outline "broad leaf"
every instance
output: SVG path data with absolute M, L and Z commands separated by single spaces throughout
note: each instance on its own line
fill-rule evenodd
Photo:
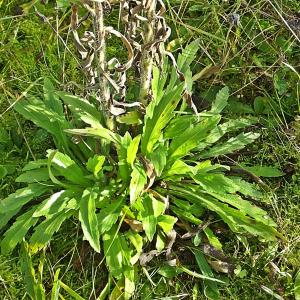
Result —
M 103 241 L 104 253 L 106 260 L 107 265 L 109 269 L 111 275 L 118 279 L 120 279 L 124 270 L 126 266 L 130 266 L 131 253 L 128 247 L 125 237 L 117 231 L 117 227 L 118 226 L 114 225 L 111 230 L 103 235 Z
M 97 217 L 96 212 L 96 206 L 95 202 L 97 198 L 97 191 L 92 188 L 84 190 L 80 203 L 79 218 L 85 239 L 89 242 L 91 246 L 96 252 L 100 252 L 100 236 Z
M 98 174 L 102 168 L 103 165 L 105 161 L 105 156 L 98 155 L 94 155 L 94 157 L 89 158 L 88 162 L 87 163 L 87 170 L 88 170 L 93 173 L 96 178 Z
M 111 203 L 101 210 L 97 215 L 99 230 L 100 234 L 102 234 L 110 230 L 114 224 L 116 224 L 117 221 L 122 209 L 122 207 L 124 204 L 124 197 L 120 196 L 118 199 L 114 200 L 111 201 Z
M 51 166 L 56 170 L 59 175 L 64 177 L 71 182 L 80 185 L 86 186 L 90 185 L 90 181 L 86 179 L 85 180 L 84 174 L 81 168 L 67 155 L 57 151 L 54 151 L 48 150 L 48 156 L 52 158 L 51 162 Z
M 218 93 L 215 100 L 212 104 L 211 112 L 218 114 L 221 113 L 226 106 L 228 102 L 229 95 L 229 91 L 228 87 L 223 87 Z
M 130 188 L 129 186 L 130 192 L 130 203 L 133 204 L 136 200 L 142 193 L 147 182 L 147 177 L 146 173 L 140 164 L 134 164 L 132 168 L 133 169 L 131 175 Z
M 138 135 L 132 140 L 127 149 L 127 163 L 131 166 L 132 166 L 137 157 L 137 153 L 141 137 L 141 135 Z

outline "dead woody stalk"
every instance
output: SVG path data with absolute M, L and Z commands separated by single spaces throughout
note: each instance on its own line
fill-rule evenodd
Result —
M 170 28 L 166 26 L 163 16 L 165 11 L 165 7 L 162 0 L 152 0 L 108 1 L 104 0 L 92 1 L 85 0 L 82 5 L 87 9 L 89 16 L 92 16 L 93 22 L 93 32 L 86 31 L 81 39 L 76 31 L 81 23 L 78 19 L 78 12 L 76 4 L 72 9 L 72 29 L 76 47 L 81 56 L 82 62 L 82 67 L 89 80 L 89 88 L 97 91 L 100 108 L 105 111 L 107 119 L 107 126 L 112 130 L 115 126 L 113 125 L 115 117 L 126 113 L 132 107 L 137 107 L 146 106 L 151 99 L 151 84 L 153 64 L 156 62 L 158 66 L 162 66 L 162 60 L 164 52 L 163 44 L 170 35 Z M 128 52 L 128 58 L 127 62 L 122 64 L 116 57 L 107 62 L 106 47 L 106 41 L 112 35 L 121 39 Z M 133 103 L 126 103 L 125 99 L 126 93 L 126 73 L 133 65 L 140 82 L 139 97 L 138 101 Z M 125 33 L 124 35 L 118 31 L 111 27 L 105 26 L 105 12 L 111 11 L 114 4 L 120 4 L 120 9 L 121 23 Z

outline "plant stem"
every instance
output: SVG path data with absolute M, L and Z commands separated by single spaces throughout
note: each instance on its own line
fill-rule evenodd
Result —
M 155 30 L 155 15 L 157 0 L 147 0 L 145 10 L 146 10 L 146 14 L 148 21 L 145 26 L 145 30 L 144 47 L 142 51 L 142 54 L 140 67 L 141 71 L 140 88 L 140 101 L 145 107 L 148 103 L 150 98 L 150 93 L 152 74 L 153 63 L 152 52 L 151 47 L 149 47 L 153 42 L 155 38 L 154 34 Z
M 104 21 L 104 14 L 103 3 L 99 2 L 94 2 L 94 8 L 95 12 L 94 23 L 97 45 L 96 60 L 97 58 L 98 67 L 99 87 L 101 102 L 101 109 L 104 109 L 106 117 L 106 123 L 107 127 L 111 130 L 115 130 L 115 122 L 113 117 L 110 112 L 110 88 L 109 83 L 105 75 L 107 72 L 106 49 L 105 35 L 106 36 Z

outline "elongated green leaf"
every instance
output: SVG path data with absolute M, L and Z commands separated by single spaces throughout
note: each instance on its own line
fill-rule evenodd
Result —
M 131 179 L 130 184 L 130 201 L 132 205 L 136 200 L 142 193 L 147 182 L 147 177 L 146 173 L 142 167 L 141 165 L 136 163 L 132 167 Z
M 171 230 L 172 230 L 174 225 L 177 221 L 177 218 L 174 217 L 169 215 L 161 215 L 157 217 L 158 224 L 163 230 L 167 235 Z
M 55 90 L 53 85 L 50 79 L 46 77 L 45 79 L 44 77 L 44 87 L 43 85 L 44 93 L 44 102 L 48 108 L 49 108 L 59 115 L 63 115 L 63 108 L 62 103 L 59 98 L 55 93 Z
M 21 207 L 14 210 L 11 210 L 6 213 L 1 213 L 0 216 L 0 229 L 1 229 L 8 223 L 11 218 L 12 218 L 20 211 Z
M 92 188 L 87 188 L 83 193 L 80 203 L 79 218 L 83 232 L 84 236 L 90 244 L 93 249 L 97 252 L 100 252 L 100 236 L 97 217 L 96 212 L 96 206 L 95 202 L 98 196 L 97 192 Z
M 142 154 L 146 155 L 151 153 L 154 146 L 160 137 L 163 129 L 173 117 L 173 112 L 177 106 L 181 98 L 181 95 L 183 91 L 184 85 L 180 84 L 163 96 L 160 102 L 153 108 L 150 105 L 147 109 L 146 114 L 146 119 L 145 124 L 143 129 L 143 133 L 141 141 L 141 148 Z M 153 112 L 149 109 L 153 110 Z
M 138 135 L 132 140 L 127 149 L 127 162 L 131 167 L 136 159 L 136 157 L 138 150 L 139 144 L 141 139 L 141 135 Z
M 178 176 L 181 175 L 186 175 L 195 173 L 196 171 L 193 167 L 188 165 L 183 161 L 179 159 L 177 159 L 171 166 L 168 170 L 163 173 L 162 177 L 168 177 L 176 175 Z
M 263 197 L 263 193 L 260 191 L 258 186 L 254 184 L 252 184 L 238 177 L 230 177 L 230 180 L 233 181 L 238 188 L 238 192 L 246 196 L 251 197 L 254 199 L 260 199 Z
M 240 232 L 245 230 L 254 235 L 260 236 L 266 240 L 276 240 L 276 237 L 282 236 L 276 231 L 276 229 L 269 225 L 267 225 L 247 216 L 242 212 L 236 209 L 229 207 L 227 204 L 219 202 L 217 199 L 212 198 L 208 195 L 202 195 L 197 192 L 190 189 L 186 187 L 172 186 L 175 196 L 181 196 L 193 202 L 198 203 L 203 206 L 210 210 L 215 212 L 222 218 L 224 222 L 228 224 L 232 231 L 236 232 Z M 173 191 L 169 192 L 173 193 Z
M 95 120 L 98 120 L 98 124 L 102 119 L 102 115 L 99 111 L 91 102 L 87 100 L 71 94 L 64 92 L 57 92 L 57 93 L 64 103 L 66 103 L 74 115 L 78 115 L 80 117 L 84 115 L 88 115 L 92 116 Z
M 22 174 L 16 178 L 16 182 L 32 183 L 36 183 L 50 180 L 48 170 L 47 168 L 40 168 L 38 169 L 27 171 Z
M 220 116 L 218 115 L 204 120 L 198 124 L 193 127 L 188 129 L 183 133 L 177 137 L 173 139 L 170 145 L 168 163 L 173 162 L 179 158 L 183 157 L 189 154 L 191 150 L 192 150 L 198 146 L 202 140 L 206 138 L 209 131 L 213 129 L 217 125 L 220 120 Z
M 51 240 L 54 233 L 58 231 L 64 221 L 69 218 L 74 213 L 71 211 L 63 211 L 47 219 L 37 226 L 35 227 L 35 231 L 32 236 L 30 240 L 30 249 L 32 253 L 35 253 L 45 247 L 47 243 Z
M 222 112 L 225 107 L 227 106 L 229 95 L 229 88 L 227 87 L 223 87 L 218 93 L 215 100 L 212 104 L 211 112 L 216 113 L 218 114 Z
M 175 117 L 173 120 L 172 119 L 166 128 L 164 132 L 164 138 L 169 139 L 176 137 L 180 135 L 190 128 L 192 127 L 196 120 L 196 116 L 194 115 L 183 115 Z
M 200 46 L 199 39 L 196 39 L 185 47 L 182 52 L 178 57 L 177 63 L 178 67 L 178 68 L 184 75 L 186 82 L 186 86 L 188 87 L 188 91 L 190 92 L 191 86 L 191 79 L 192 75 L 190 70 L 190 66 L 193 61 L 195 60 L 196 54 Z M 176 83 L 180 81 L 180 80 L 176 71 L 174 67 L 172 70 L 171 77 L 169 81 L 168 89 L 173 88 L 173 87 Z
M 38 197 L 44 193 L 50 188 L 46 186 L 36 183 L 35 184 L 31 184 L 24 188 L 18 190 L 14 193 L 10 195 L 6 198 L 0 201 L 0 214 L 5 214 L 11 211 L 15 211 L 32 200 Z
M 255 140 L 260 136 L 260 134 L 251 132 L 247 133 L 242 133 L 235 137 L 230 139 L 226 142 L 225 143 L 214 146 L 206 151 L 201 153 L 199 157 L 204 158 L 214 157 L 218 156 L 232 153 L 238 150 L 242 149 L 247 145 L 251 143 Z
M 10 253 L 15 248 L 17 244 L 21 242 L 27 233 L 29 229 L 37 223 L 38 219 L 39 218 L 33 218 L 33 214 L 36 208 L 37 207 L 33 207 L 31 210 L 18 217 L 12 226 L 6 231 L 4 235 L 4 239 L 1 242 L 1 252 L 6 255 Z
M 153 66 L 153 74 L 152 85 L 153 101 L 157 102 L 156 103 L 155 102 L 153 106 L 154 108 L 155 104 L 159 102 L 163 95 L 164 89 L 168 76 L 167 77 L 168 71 L 167 73 L 168 67 L 169 67 L 167 63 L 164 63 L 163 65 L 163 69 L 162 73 L 157 66 Z M 152 101 L 150 104 L 151 105 Z
M 156 227 L 158 223 L 158 217 L 164 212 L 165 208 L 165 204 L 157 200 L 151 196 L 147 194 L 143 197 L 142 202 L 143 206 L 143 210 L 141 214 L 142 220 L 143 228 L 149 241 L 152 241 L 154 236 L 156 232 Z
M 118 176 L 125 182 L 129 182 L 130 180 L 130 172 L 131 172 L 129 163 L 128 162 L 128 149 L 133 140 L 129 133 L 130 132 L 126 132 L 124 136 L 121 139 L 121 145 L 118 149 L 118 167 L 119 165 Z
M 158 177 L 161 176 L 162 173 L 166 165 L 167 161 L 167 148 L 163 145 L 159 145 L 153 152 L 149 154 L 149 156 L 150 160 L 154 167 L 156 174 Z
M 106 259 L 106 263 L 110 271 L 111 275 L 118 279 L 122 278 L 122 274 L 126 266 L 130 266 L 130 259 L 131 257 L 129 248 L 125 238 L 122 234 L 118 233 L 118 229 L 115 224 L 108 233 L 107 231 L 103 236 L 103 240 L 104 254 Z
M 233 193 L 238 192 L 239 188 L 231 179 L 227 177 L 223 174 L 217 174 L 211 173 L 201 174 L 201 173 L 194 176 L 193 177 L 194 180 L 205 190 L 209 192 L 219 193 L 220 194 Z
M 98 174 L 102 168 L 103 165 L 105 161 L 105 156 L 98 155 L 94 155 L 96 156 L 89 158 L 88 162 L 87 163 L 87 169 L 94 174 L 94 175 L 96 178 Z
M 69 202 L 73 197 L 76 194 L 72 191 L 65 191 L 63 190 L 56 193 L 55 193 L 49 198 L 43 201 L 38 207 L 35 211 L 33 215 L 35 218 L 43 216 L 47 217 L 51 216 L 60 212 L 64 209 L 67 208 Z M 74 201 L 76 202 L 75 198 Z
M 277 168 L 270 166 L 243 166 L 244 169 L 260 177 L 280 177 L 284 175 L 285 175 L 282 171 Z
M 85 299 L 81 297 L 81 296 L 68 286 L 65 284 L 60 280 L 59 281 L 59 286 L 67 292 L 69 296 L 71 296 L 73 299 L 78 300 L 85 300 Z
M 204 276 L 211 277 L 213 278 L 214 276 L 213 272 L 207 262 L 202 252 L 198 250 L 193 250 L 198 266 L 200 270 Z M 220 299 L 220 294 L 217 283 L 213 281 L 207 280 L 203 280 L 204 286 L 204 292 L 207 298 L 209 299 L 216 300 Z
M 125 201 L 124 197 L 120 196 L 118 199 L 111 201 L 111 203 L 101 210 L 97 215 L 99 230 L 100 234 L 102 234 L 110 230 L 112 227 L 117 221 L 120 214 Z
M 120 145 L 122 140 L 121 138 L 122 137 L 117 134 L 103 127 L 95 128 L 75 129 L 71 129 L 65 130 L 68 134 L 69 133 L 77 135 L 96 137 L 105 139 L 114 143 L 117 145 Z
M 63 150 L 68 151 L 69 147 L 69 143 L 64 130 L 70 128 L 71 126 L 64 116 L 57 113 L 52 110 L 48 107 L 40 100 L 32 98 L 26 100 L 24 99 L 18 102 L 14 105 L 14 109 L 21 114 L 25 118 L 33 122 L 38 126 L 46 130 L 51 133 L 54 138 L 56 144 L 59 149 Z
M 59 277 L 60 269 L 57 269 L 54 275 L 53 285 L 51 293 L 51 300 L 58 300 L 59 298 L 60 285 L 59 284 Z
M 45 300 L 45 293 L 44 289 L 41 285 L 37 283 L 37 281 L 34 268 L 33 267 L 31 256 L 29 252 L 27 243 L 23 241 L 21 249 L 21 269 L 25 283 L 26 287 L 26 291 L 29 296 L 32 300 Z
M 253 118 L 247 117 L 249 118 L 242 118 L 234 120 L 229 120 L 229 121 L 219 125 L 212 130 L 204 141 L 197 147 L 197 151 L 201 151 L 206 148 L 217 142 L 219 140 L 227 133 L 241 129 L 257 123 L 257 118 L 251 117 Z
M 51 157 L 51 165 L 56 171 L 59 175 L 64 177 L 71 182 L 80 185 L 86 186 L 90 185 L 90 181 L 85 178 L 84 179 L 84 174 L 81 168 L 67 155 L 57 151 L 54 151 L 48 150 L 48 157 L 52 156 Z M 53 159 L 52 157 L 53 154 Z
M 24 171 L 28 171 L 38 169 L 42 167 L 47 167 L 47 159 L 38 159 L 40 160 L 31 161 L 24 166 L 22 170 Z

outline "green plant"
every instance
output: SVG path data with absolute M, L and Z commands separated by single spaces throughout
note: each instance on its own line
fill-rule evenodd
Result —
M 215 163 L 214 159 L 242 148 L 257 138 L 258 134 L 247 132 L 225 140 L 227 133 L 242 129 L 254 123 L 254 119 L 245 119 L 223 121 L 220 114 L 226 106 L 229 95 L 228 87 L 220 90 L 210 110 L 195 114 L 188 108 L 185 94 L 187 86 L 192 86 L 190 65 L 197 50 L 197 40 L 187 47 L 179 57 L 177 64 L 186 81 L 181 81 L 177 75 L 177 70 L 165 61 L 163 73 L 154 66 L 152 84 L 152 99 L 142 119 L 134 110 L 119 118 L 118 134 L 106 128 L 102 115 L 93 102 L 67 93 L 55 91 L 49 79 L 44 80 L 44 99 L 30 97 L 15 104 L 15 110 L 52 134 L 57 150 L 48 150 L 47 158 L 30 162 L 25 166 L 17 181 L 28 185 L 0 201 L 0 224 L 2 228 L 17 215 L 16 220 L 5 233 L 1 245 L 2 253 L 8 254 L 29 234 L 29 249 L 33 254 L 47 246 L 63 222 L 71 218 L 79 220 L 84 237 L 95 251 L 103 253 L 111 276 L 119 281 L 115 287 L 121 290 L 126 300 L 134 293 L 138 262 L 144 266 L 153 256 L 166 252 L 166 260 L 178 271 L 205 279 L 207 291 L 212 290 L 218 295 L 218 290 L 208 264 L 198 263 L 203 275 L 190 271 L 181 265 L 180 260 L 172 250 L 174 240 L 184 236 L 193 238 L 192 250 L 202 244 L 209 244 L 217 251 L 222 251 L 222 244 L 214 233 L 212 223 L 222 221 L 244 241 L 249 233 L 258 236 L 261 240 L 272 241 L 281 235 L 275 229 L 276 225 L 267 215 L 265 211 L 251 203 L 250 199 L 261 200 L 263 196 L 256 186 L 230 172 L 230 166 Z M 195 250 L 197 262 L 203 261 L 205 256 L 201 251 Z M 64 113 L 62 101 L 68 108 L 68 114 Z M 87 125 L 91 127 L 77 129 Z

